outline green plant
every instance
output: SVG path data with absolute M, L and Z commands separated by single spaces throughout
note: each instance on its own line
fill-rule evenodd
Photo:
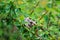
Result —
M 60 6 L 59 3 L 60 5 L 60 1 L 56 0 L 45 0 L 47 1 L 43 0 L 42 1 L 40 0 L 7 0 L 9 1 L 5 0 L 3 1 L 1 0 L 0 3 L 0 40 L 60 40 L 60 8 L 59 10 Z M 29 28 L 24 24 L 30 24 L 25 22 L 25 18 L 27 18 L 28 17 L 32 19 L 30 20 L 35 20 L 37 23 Z

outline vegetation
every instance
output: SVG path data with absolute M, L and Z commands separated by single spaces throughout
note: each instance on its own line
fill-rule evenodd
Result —
M 60 1 L 58 0 L 0 0 L 0 40 L 60 40 Z

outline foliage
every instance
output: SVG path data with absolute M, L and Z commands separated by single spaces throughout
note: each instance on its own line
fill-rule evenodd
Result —
M 60 40 L 60 8 L 59 10 L 60 6 L 60 1 L 58 0 L 0 0 L 0 40 Z M 27 18 L 28 17 L 32 18 L 31 19 L 36 21 L 37 22 L 36 25 L 33 26 L 29 28 L 26 26 L 25 27 L 26 21 L 25 23 L 25 18 Z

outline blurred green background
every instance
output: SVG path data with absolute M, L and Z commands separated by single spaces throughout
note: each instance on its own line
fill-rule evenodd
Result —
M 0 0 L 0 40 L 60 40 L 60 0 Z M 28 17 L 32 18 L 31 19 L 36 21 L 37 22 L 36 25 L 33 26 L 29 28 L 26 26 L 25 25 L 26 23 L 24 19 Z

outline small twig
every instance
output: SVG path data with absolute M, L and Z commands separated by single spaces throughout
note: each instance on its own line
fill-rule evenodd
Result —
M 44 11 L 46 12 L 38 19 L 41 20 L 44 16 L 45 15 L 46 15 L 48 11 Z
M 40 1 L 38 1 L 36 5 L 32 8 L 35 8 L 32 10 L 31 11 L 31 15 L 34 11 L 34 9 L 38 6 Z

